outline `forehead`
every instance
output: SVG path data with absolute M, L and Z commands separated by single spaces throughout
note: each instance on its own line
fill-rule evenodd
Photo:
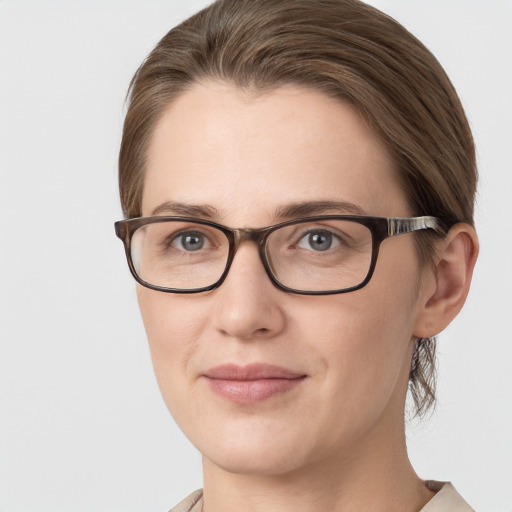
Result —
M 369 215 L 396 216 L 407 214 L 406 202 L 394 176 L 393 163 L 382 141 L 354 107 L 328 97 L 322 93 L 295 86 L 288 86 L 258 94 L 242 91 L 231 85 L 211 82 L 196 85 L 174 101 L 162 115 L 153 133 L 148 150 L 143 199 L 143 214 L 147 215 L 160 204 L 171 201 L 194 205 L 212 205 L 219 221 L 236 220 L 238 226 L 252 225 L 287 204 L 314 201 L 344 201 L 357 205 Z

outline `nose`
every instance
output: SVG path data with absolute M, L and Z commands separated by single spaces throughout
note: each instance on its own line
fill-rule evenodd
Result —
M 256 244 L 249 242 L 241 242 L 225 280 L 215 292 L 215 301 L 213 322 L 216 329 L 224 335 L 239 339 L 268 339 L 276 336 L 284 330 L 286 323 L 286 318 L 283 306 L 283 301 L 286 297 L 286 293 L 276 288 L 270 280 L 261 262 Z

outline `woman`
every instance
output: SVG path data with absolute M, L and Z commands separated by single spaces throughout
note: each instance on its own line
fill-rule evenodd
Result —
M 451 485 L 420 480 L 409 463 L 405 446 L 404 411 L 408 387 L 421 415 L 434 401 L 433 365 L 436 335 L 448 325 L 464 304 L 479 248 L 472 220 L 476 173 L 473 141 L 462 107 L 444 71 L 426 48 L 394 20 L 357 0 L 220 0 L 169 32 L 151 53 L 132 81 L 119 161 L 121 202 L 127 219 L 116 224 L 117 235 L 124 241 L 131 271 L 140 285 L 137 292 L 159 385 L 170 412 L 203 456 L 204 486 L 173 511 L 288 510 L 471 510 Z

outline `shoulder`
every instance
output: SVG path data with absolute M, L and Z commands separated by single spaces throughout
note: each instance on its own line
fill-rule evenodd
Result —
M 420 512 L 475 512 L 473 508 L 468 504 L 456 490 L 451 483 L 447 482 L 447 483 L 432 481 L 427 481 L 426 484 L 428 488 L 436 493 L 434 497 L 422 508 Z
M 169 512 L 201 512 L 202 504 L 202 490 L 200 489 L 195 491 L 182 501 L 170 510 Z

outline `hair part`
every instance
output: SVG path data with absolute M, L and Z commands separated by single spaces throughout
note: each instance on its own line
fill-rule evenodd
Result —
M 474 143 L 462 105 L 446 73 L 428 49 L 394 19 L 358 0 L 219 0 L 170 31 L 158 44 L 137 71 L 130 84 L 128 106 L 119 158 L 119 185 L 123 212 L 128 217 L 140 216 L 147 149 L 155 126 L 168 105 L 194 84 L 213 79 L 233 84 L 242 89 L 263 92 L 291 84 L 313 89 L 356 107 L 381 137 L 394 162 L 397 177 L 407 198 L 413 215 L 432 215 L 440 218 L 446 231 L 456 222 L 473 223 L 473 208 L 477 176 Z M 435 338 L 418 340 L 412 360 L 409 387 L 418 414 L 422 414 L 435 402 Z M 422 265 L 434 263 L 435 255 L 432 232 L 421 232 L 415 238 Z

